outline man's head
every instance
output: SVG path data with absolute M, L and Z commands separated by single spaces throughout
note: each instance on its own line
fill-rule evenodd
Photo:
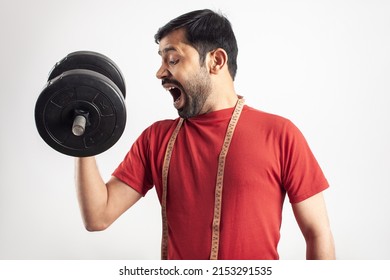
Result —
M 225 102 L 232 85 L 236 70 L 237 47 L 235 38 L 229 22 L 223 17 L 209 10 L 202 10 L 185 14 L 171 21 L 159 30 L 154 39 L 159 45 L 159 53 L 162 58 L 162 64 L 156 75 L 162 81 L 162 85 L 170 92 L 174 100 L 174 105 L 181 117 L 188 118 L 216 110 Z M 220 97 L 221 92 L 226 94 Z
M 199 52 L 201 66 L 204 63 L 207 53 L 220 47 L 226 51 L 228 58 L 228 66 L 229 72 L 233 80 L 234 80 L 237 70 L 237 60 L 238 48 L 235 36 L 230 23 L 228 19 L 220 14 L 214 12 L 208 9 L 197 10 L 182 15 L 172 20 L 158 30 L 154 37 L 157 44 L 168 34 L 177 29 L 184 29 L 187 43 L 195 48 Z

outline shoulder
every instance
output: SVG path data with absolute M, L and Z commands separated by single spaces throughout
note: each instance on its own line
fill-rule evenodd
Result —
M 176 118 L 178 119 L 170 119 L 160 120 L 153 123 L 148 127 L 146 128 L 142 134 L 144 137 L 149 138 L 153 137 L 154 138 L 160 138 L 166 136 L 171 131 L 173 131 L 180 119 L 181 118 Z
M 168 130 L 173 126 L 179 121 L 179 118 L 175 119 L 169 119 L 161 120 L 154 122 L 151 126 L 150 124 L 149 129 L 156 130 Z
M 293 130 L 298 129 L 291 120 L 287 118 L 273 113 L 267 112 L 245 105 L 242 116 L 243 122 L 245 122 L 249 125 L 259 127 L 264 129 L 268 129 L 276 131 L 280 131 Z

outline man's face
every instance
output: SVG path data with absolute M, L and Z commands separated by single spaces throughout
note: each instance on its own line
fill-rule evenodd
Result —
M 170 92 L 173 98 L 174 106 L 178 111 L 180 117 L 185 118 L 189 118 L 203 113 L 205 110 L 204 106 L 208 97 L 211 93 L 211 83 L 207 66 L 200 66 L 199 55 L 196 49 L 186 43 L 184 30 L 180 29 L 172 32 L 161 39 L 159 46 L 159 53 L 162 59 L 162 64 L 156 75 L 158 79 L 161 79 L 163 87 Z

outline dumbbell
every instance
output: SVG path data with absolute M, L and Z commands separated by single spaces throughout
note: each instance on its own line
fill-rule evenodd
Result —
M 77 157 L 85 157 L 100 154 L 114 145 L 122 135 L 126 124 L 126 115 L 125 98 L 126 90 L 124 78 L 119 68 L 111 59 L 97 52 L 85 51 L 72 52 L 55 64 L 49 74 L 48 80 L 37 100 L 35 107 L 35 119 L 37 130 L 44 141 L 55 150 L 67 155 Z

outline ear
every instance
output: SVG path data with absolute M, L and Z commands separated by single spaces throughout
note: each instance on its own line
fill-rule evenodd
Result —
M 214 74 L 218 74 L 226 65 L 227 67 L 227 62 L 228 58 L 227 54 L 225 50 L 221 48 L 218 48 L 210 52 L 210 56 L 209 65 L 210 73 Z

